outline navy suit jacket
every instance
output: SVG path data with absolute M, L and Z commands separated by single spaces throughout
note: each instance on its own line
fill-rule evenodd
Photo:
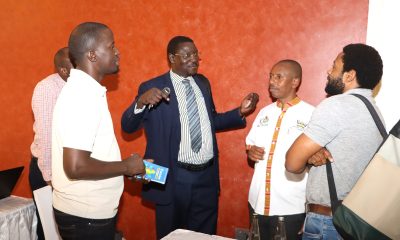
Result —
M 158 204 L 168 204 L 171 202 L 174 185 L 174 171 L 177 167 L 177 161 L 181 136 L 181 129 L 177 99 L 169 72 L 141 84 L 136 99 L 123 114 L 121 122 L 123 131 L 130 133 L 134 132 L 144 127 L 147 140 L 147 144 L 144 159 L 154 159 L 154 163 L 170 168 L 166 184 L 150 183 L 143 186 L 142 194 L 143 198 Z M 198 74 L 193 76 L 202 93 L 210 120 L 213 140 L 214 158 L 214 163 L 212 167 L 216 172 L 217 181 L 219 190 L 219 179 L 218 150 L 215 132 L 221 130 L 226 130 L 236 128 L 245 127 L 246 123 L 244 119 L 240 116 L 238 108 L 232 110 L 224 113 L 216 113 L 209 82 L 203 75 Z M 157 105 L 149 109 L 148 106 L 142 113 L 134 114 L 135 105 L 139 96 L 153 87 L 160 89 L 168 86 L 171 90 L 169 102 L 163 100 Z

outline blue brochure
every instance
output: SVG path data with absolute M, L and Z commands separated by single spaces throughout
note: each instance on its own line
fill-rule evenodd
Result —
M 165 167 L 146 161 L 144 161 L 144 163 L 146 170 L 146 176 L 145 174 L 144 178 L 150 181 L 155 182 L 162 184 L 165 184 L 169 169 Z

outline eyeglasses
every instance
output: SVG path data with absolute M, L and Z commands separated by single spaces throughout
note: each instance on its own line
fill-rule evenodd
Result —
M 200 59 L 200 52 L 195 52 L 193 53 L 187 53 L 181 54 L 175 53 L 174 55 L 180 56 L 182 59 L 182 60 L 186 61 L 192 58 L 199 59 Z

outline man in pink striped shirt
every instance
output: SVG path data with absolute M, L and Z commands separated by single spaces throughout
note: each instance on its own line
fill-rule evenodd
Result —
M 33 127 L 34 133 L 34 139 L 31 147 L 32 159 L 30 165 L 29 180 L 32 191 L 33 191 L 51 184 L 51 170 L 52 172 L 51 161 L 52 150 L 51 146 L 52 140 L 52 135 L 51 131 L 53 110 L 60 92 L 69 76 L 70 70 L 73 67 L 70 61 L 68 48 L 66 47 L 57 51 L 54 58 L 54 62 L 56 73 L 50 75 L 37 84 L 34 90 L 32 100 L 32 108 L 34 116 L 34 123 Z M 44 236 L 39 216 L 37 215 L 39 220 L 37 229 L 38 239 L 44 239 Z

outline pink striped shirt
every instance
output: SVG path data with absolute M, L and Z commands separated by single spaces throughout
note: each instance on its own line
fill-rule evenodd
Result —
M 45 181 L 51 181 L 51 160 L 52 148 L 51 150 L 52 135 L 51 131 L 53 110 L 57 99 L 65 83 L 65 81 L 60 77 L 58 73 L 55 73 L 40 81 L 36 86 L 34 90 L 31 104 L 34 116 L 34 120 L 33 129 L 35 134 L 33 142 L 31 146 L 31 151 L 32 155 L 38 158 L 38 165 Z

